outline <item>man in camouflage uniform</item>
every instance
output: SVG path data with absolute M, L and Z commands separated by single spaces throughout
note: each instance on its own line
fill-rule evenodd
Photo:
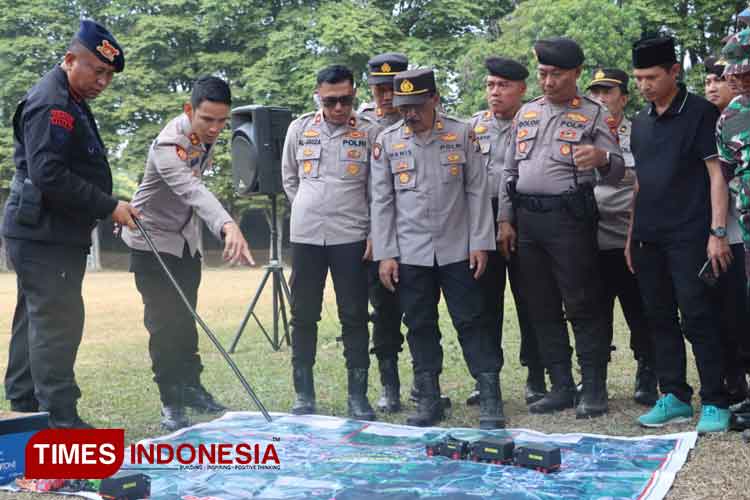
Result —
M 571 351 L 564 319 L 572 323 L 583 381 L 582 395 L 576 410 L 576 418 L 589 418 L 607 413 L 606 369 L 608 348 L 596 243 L 596 205 L 592 187 L 596 181 L 614 183 L 622 178 L 624 167 L 621 152 L 606 122 L 608 113 L 598 102 L 579 94 L 576 82 L 581 73 L 584 56 L 580 46 L 568 37 L 539 40 L 533 47 L 538 61 L 538 76 L 544 95 L 522 106 L 515 118 L 500 190 L 499 239 L 504 254 L 508 255 L 516 246 L 516 223 L 518 228 L 518 252 L 523 283 L 522 291 L 530 307 L 530 313 L 544 363 L 550 374 L 552 389 L 545 397 L 529 406 L 530 413 L 548 413 L 574 407 L 576 394 L 571 371 Z M 563 302 L 565 306 L 565 319 L 562 314 Z
M 481 148 L 483 162 L 486 166 L 489 190 L 493 211 L 493 217 L 497 219 L 498 195 L 503 166 L 507 158 L 506 153 L 512 120 L 521 105 L 526 89 L 525 81 L 529 72 L 523 65 L 511 59 L 490 56 L 484 63 L 488 73 L 486 80 L 486 96 L 489 109 L 475 113 L 470 122 Z M 488 312 L 491 318 L 493 330 L 498 337 L 501 367 L 503 363 L 502 336 L 505 288 L 506 282 L 506 266 L 516 307 L 521 336 L 520 359 L 521 365 L 529 368 L 525 390 L 526 403 L 530 404 L 542 398 L 546 392 L 544 372 L 528 312 L 528 306 L 521 297 L 517 253 L 512 253 L 507 260 L 496 250 L 488 252 L 487 270 L 480 279 Z M 467 404 L 479 404 L 479 385 L 467 400 Z
M 480 151 L 468 124 L 437 112 L 439 98 L 432 69 L 401 72 L 394 79 L 394 102 L 405 119 L 382 131 L 372 149 L 372 226 L 374 258 L 379 261 L 380 278 L 386 288 L 393 291 L 398 286 L 400 303 L 409 331 L 407 338 L 412 356 L 415 380 L 419 393 L 416 414 L 406 419 L 409 425 L 430 426 L 443 419 L 443 408 L 439 395 L 439 375 L 442 369 L 443 354 L 437 331 L 437 309 L 439 294 L 443 293 L 469 369 L 473 377 L 480 382 L 480 427 L 490 429 L 504 427 L 499 382 L 499 356 L 496 339 L 491 333 L 482 302 L 481 290 L 477 281 L 485 269 L 487 251 L 495 248 L 489 195 L 487 191 L 486 170 L 482 165 Z
M 353 112 L 354 89 L 352 72 L 346 67 L 335 65 L 322 69 L 317 76 L 317 94 L 322 105 L 320 110 L 300 116 L 288 129 L 282 157 L 282 176 L 284 188 L 291 204 L 290 239 L 292 246 L 291 307 L 293 380 L 297 398 L 291 410 L 295 414 L 315 413 L 315 398 L 313 376 L 317 338 L 317 323 L 320 319 L 326 276 L 330 268 L 336 296 L 348 376 L 348 412 L 351 417 L 364 420 L 374 420 L 375 414 L 367 399 L 367 382 L 369 363 L 368 345 L 367 274 L 366 261 L 371 258 L 370 228 L 368 204 L 369 162 L 370 152 L 377 128 L 372 121 Z
M 730 38 L 722 51 L 722 58 L 726 64 L 723 74 L 741 93 L 731 101 L 722 113 L 717 123 L 716 133 L 719 156 L 725 176 L 730 178 L 730 192 L 735 196 L 736 202 L 735 206 L 739 220 L 745 252 L 744 259 L 744 268 L 746 277 L 750 282 L 750 28 L 746 28 Z M 750 398 L 738 406 L 732 408 L 734 412 L 730 425 L 735 429 L 750 429 Z M 747 360 L 750 349 L 750 340 L 746 328 L 744 338 L 739 339 L 741 355 Z M 736 259 L 734 265 L 743 264 Z

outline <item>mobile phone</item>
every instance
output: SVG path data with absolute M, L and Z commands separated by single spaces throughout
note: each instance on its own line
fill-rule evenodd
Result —
M 704 283 L 710 287 L 714 287 L 718 281 L 718 277 L 714 274 L 712 266 L 712 262 L 710 258 L 709 258 L 702 267 L 699 272 L 698 276 Z

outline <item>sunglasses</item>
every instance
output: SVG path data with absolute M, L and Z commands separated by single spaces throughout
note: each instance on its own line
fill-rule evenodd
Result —
M 337 103 L 339 103 L 343 106 L 352 106 L 354 99 L 354 95 L 344 95 L 342 96 L 328 96 L 321 99 L 322 103 L 324 107 L 332 108 L 336 106 Z

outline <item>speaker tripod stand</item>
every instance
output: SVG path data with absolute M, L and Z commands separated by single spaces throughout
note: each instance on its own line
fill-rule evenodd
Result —
M 287 319 L 286 304 L 291 302 L 289 288 L 283 273 L 283 266 L 278 257 L 278 238 L 276 194 L 270 194 L 271 208 L 270 234 L 271 238 L 271 258 L 268 265 L 264 266 L 265 272 L 238 330 L 229 349 L 229 353 L 234 353 L 240 338 L 250 318 L 253 318 L 275 351 L 279 351 L 284 340 L 290 346 L 289 328 Z M 272 285 L 273 322 L 272 335 L 265 329 L 255 312 L 255 308 L 270 277 Z M 279 319 L 281 319 L 283 330 L 283 337 L 279 338 Z

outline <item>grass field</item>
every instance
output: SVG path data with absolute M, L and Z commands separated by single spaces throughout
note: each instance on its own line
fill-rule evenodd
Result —
M 146 331 L 142 323 L 142 304 L 131 275 L 123 272 L 88 273 L 83 284 L 87 314 L 83 341 L 79 351 L 76 372 L 83 394 L 78 406 L 82 417 L 98 427 L 121 427 L 126 429 L 126 442 L 164 433 L 159 428 L 159 396 L 151 377 Z M 634 365 L 627 341 L 627 329 L 618 310 L 615 337 L 618 347 L 609 370 L 610 413 L 606 417 L 585 421 L 576 421 L 573 409 L 550 417 L 528 415 L 523 398 L 525 371 L 518 363 L 519 339 L 515 311 L 508 291 L 504 340 L 506 364 L 501 375 L 506 414 L 512 426 L 551 432 L 583 432 L 630 436 L 656 432 L 642 430 L 634 422 L 643 409 L 631 401 Z M 668 499 L 750 499 L 750 446 L 742 444 L 739 434 L 729 433 L 700 439 L 687 465 L 679 475 Z M 262 275 L 261 269 L 243 270 L 210 269 L 204 271 L 199 301 L 199 313 L 220 338 L 224 346 L 228 346 Z M 246 329 L 234 358 L 261 399 L 270 411 L 288 411 L 293 398 L 290 371 L 290 351 L 285 347 L 275 353 L 252 321 Z M 339 328 L 332 288 L 329 281 L 322 317 L 315 375 L 319 413 L 346 416 L 346 379 L 341 346 L 335 341 Z M 478 410 L 462 404 L 474 384 L 465 366 L 447 311 L 440 316 L 446 362 L 440 385 L 453 401 L 452 415 L 445 426 L 477 426 Z M 204 366 L 203 382 L 219 400 L 236 410 L 257 410 L 207 337 L 201 333 L 201 350 Z M 0 370 L 5 371 L 10 328 L 16 297 L 15 274 L 0 272 Z M 271 325 L 270 287 L 266 289 L 257 311 L 265 325 Z M 403 392 L 412 384 L 408 347 L 400 360 Z M 379 389 L 377 369 L 370 371 L 370 399 L 374 405 Z M 391 422 L 402 423 L 413 406 L 407 402 L 405 411 L 392 417 L 378 416 Z M 697 419 L 691 423 L 672 427 L 660 433 L 693 430 Z M 689 366 L 690 379 L 697 391 L 695 370 L 691 359 Z M 37 498 L 33 495 L 10 495 L 0 493 L 0 498 Z M 8 409 L 8 401 L 1 401 L 0 408 Z M 697 415 L 700 410 L 694 397 Z

